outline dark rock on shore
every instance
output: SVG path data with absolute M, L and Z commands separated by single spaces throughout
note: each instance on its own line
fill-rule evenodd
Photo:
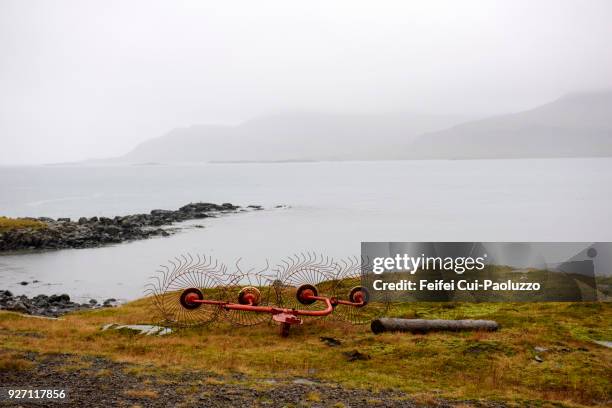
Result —
M 102 305 L 104 307 L 113 307 L 118 305 L 118 301 L 117 300 L 113 298 L 109 298 L 104 301 Z
M 174 232 L 159 228 L 178 222 L 215 216 L 220 213 L 236 212 L 240 207 L 227 202 L 220 205 L 211 203 L 190 203 L 176 210 L 153 209 L 149 214 L 136 214 L 111 218 L 105 217 L 80 217 L 76 223 L 67 218 L 59 218 L 55 220 L 43 217 L 37 219 L 47 224 L 46 228 L 29 228 L 7 231 L 0 234 L 0 251 L 9 251 L 29 249 L 52 249 L 96 247 L 101 245 L 148 238 L 154 236 L 167 236 Z
M 0 290 L 0 310 L 4 310 L 13 311 L 30 315 L 34 315 L 50 317 L 57 317 L 66 313 L 79 310 L 103 307 L 109 307 L 117 305 L 115 299 L 107 299 L 102 306 L 92 299 L 87 303 L 80 304 L 71 301 L 69 295 L 65 294 L 46 296 L 48 295 L 39 295 L 29 298 L 25 295 L 15 296 L 8 290 Z

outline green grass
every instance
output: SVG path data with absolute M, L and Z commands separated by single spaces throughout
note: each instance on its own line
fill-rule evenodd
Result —
M 242 372 L 255 383 L 264 378 L 311 377 L 355 387 L 400 389 L 424 399 L 433 398 L 502 400 L 518 404 L 557 403 L 568 406 L 606 406 L 612 393 L 612 350 L 595 344 L 591 340 L 612 340 L 612 305 L 608 303 L 409 303 L 398 306 L 391 312 L 392 316 L 415 318 L 470 318 L 493 319 L 503 325 L 499 332 L 432 333 L 425 335 L 398 333 L 372 334 L 367 326 L 355 326 L 341 322 L 310 320 L 292 330 L 288 338 L 279 338 L 277 325 L 265 324 L 248 328 L 237 328 L 225 323 L 179 330 L 171 335 L 159 337 L 135 335 L 118 331 L 99 331 L 104 323 L 152 323 L 150 299 L 142 299 L 117 308 L 74 313 L 56 321 L 27 318 L 11 312 L 0 312 L 0 342 L 8 352 L 69 353 L 79 355 L 101 355 L 116 361 L 133 363 L 135 373 L 164 375 L 185 370 L 198 369 L 223 375 Z M 350 362 L 343 353 L 354 350 L 367 354 L 371 359 Z M 334 337 L 343 343 L 338 347 L 325 346 L 318 336 Z M 536 346 L 549 349 L 543 353 L 536 353 Z M 535 361 L 536 354 L 544 361 Z
M 37 220 L 25 218 L 11 218 L 0 216 L 0 233 L 1 233 L 13 230 L 28 229 L 39 229 L 47 227 L 47 224 L 43 222 Z

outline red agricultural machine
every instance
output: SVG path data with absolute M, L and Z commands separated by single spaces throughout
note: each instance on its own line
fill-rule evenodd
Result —
M 355 257 L 337 262 L 330 258 L 309 253 L 289 257 L 271 269 L 268 264 L 263 270 L 242 272 L 237 261 L 235 272 L 229 273 L 226 267 L 208 257 L 184 255 L 171 260 L 168 265 L 163 267 L 147 286 L 146 293 L 151 296 L 160 318 L 166 324 L 183 327 L 207 324 L 223 318 L 236 325 L 247 326 L 273 321 L 280 323 L 281 335 L 288 336 L 290 326 L 301 324 L 305 318 L 328 318 L 357 324 L 368 323 L 388 311 L 389 301 L 385 299 L 373 301 L 367 289 L 361 285 L 361 274 L 368 265 Z

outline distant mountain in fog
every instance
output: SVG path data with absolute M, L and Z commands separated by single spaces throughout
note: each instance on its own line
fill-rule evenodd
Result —
M 531 110 L 461 124 L 448 129 L 422 135 L 411 145 L 409 158 L 429 158 L 452 159 L 487 158 L 574 157 L 593 157 L 612 156 L 612 91 L 605 92 L 577 93 L 567 95 L 557 100 Z
M 380 115 L 356 115 L 305 113 L 291 113 L 259 118 L 234 126 L 197 125 L 173 130 L 163 136 L 146 141 L 118 160 L 132 163 L 149 162 L 252 161 L 346 160 L 376 160 L 404 158 L 412 143 L 420 134 L 446 128 L 461 122 L 460 118 L 445 116 L 398 114 Z
M 201 125 L 175 129 L 165 135 L 142 143 L 126 155 L 110 161 L 137 163 L 166 162 L 278 161 L 343 160 L 511 158 L 584 157 L 612 156 L 612 91 L 570 94 L 550 103 L 522 112 L 462 123 L 456 117 L 401 114 L 391 115 L 351 115 L 304 113 L 282 114 L 254 119 L 235 126 Z

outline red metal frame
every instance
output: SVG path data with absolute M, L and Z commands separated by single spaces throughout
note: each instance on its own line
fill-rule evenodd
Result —
M 337 304 L 348 305 L 358 307 L 363 305 L 363 301 L 359 302 L 342 301 L 337 299 L 320 296 L 306 295 L 304 299 L 322 301 L 326 303 L 326 308 L 322 310 L 315 310 L 297 309 L 281 308 L 269 306 L 263 306 L 253 305 L 251 300 L 248 304 L 233 303 L 226 301 L 222 301 L 202 299 L 195 293 L 190 293 L 185 298 L 185 302 L 193 304 L 199 304 L 216 305 L 221 307 L 226 310 L 236 310 L 262 313 L 279 314 L 284 313 L 296 316 L 325 316 L 331 314 Z
M 281 324 L 281 335 L 287 336 L 290 325 L 295 324 L 301 324 L 302 320 L 298 316 L 306 316 L 321 317 L 326 316 L 332 313 L 337 305 L 343 305 L 355 307 L 360 307 L 365 306 L 367 297 L 361 289 L 351 294 L 352 301 L 339 300 L 333 297 L 318 296 L 315 289 L 305 288 L 302 290 L 298 289 L 298 300 L 304 304 L 309 304 L 317 301 L 326 303 L 326 308 L 321 310 L 315 310 L 288 308 L 282 308 L 270 306 L 260 306 L 256 304 L 257 296 L 247 292 L 241 299 L 248 303 L 245 304 L 214 300 L 200 299 L 199 291 L 189 293 L 184 296 L 185 303 L 192 305 L 198 304 L 215 305 L 227 310 L 234 310 L 261 313 L 267 313 L 272 314 L 272 318 Z M 193 290 L 193 288 L 185 289 L 185 292 Z

